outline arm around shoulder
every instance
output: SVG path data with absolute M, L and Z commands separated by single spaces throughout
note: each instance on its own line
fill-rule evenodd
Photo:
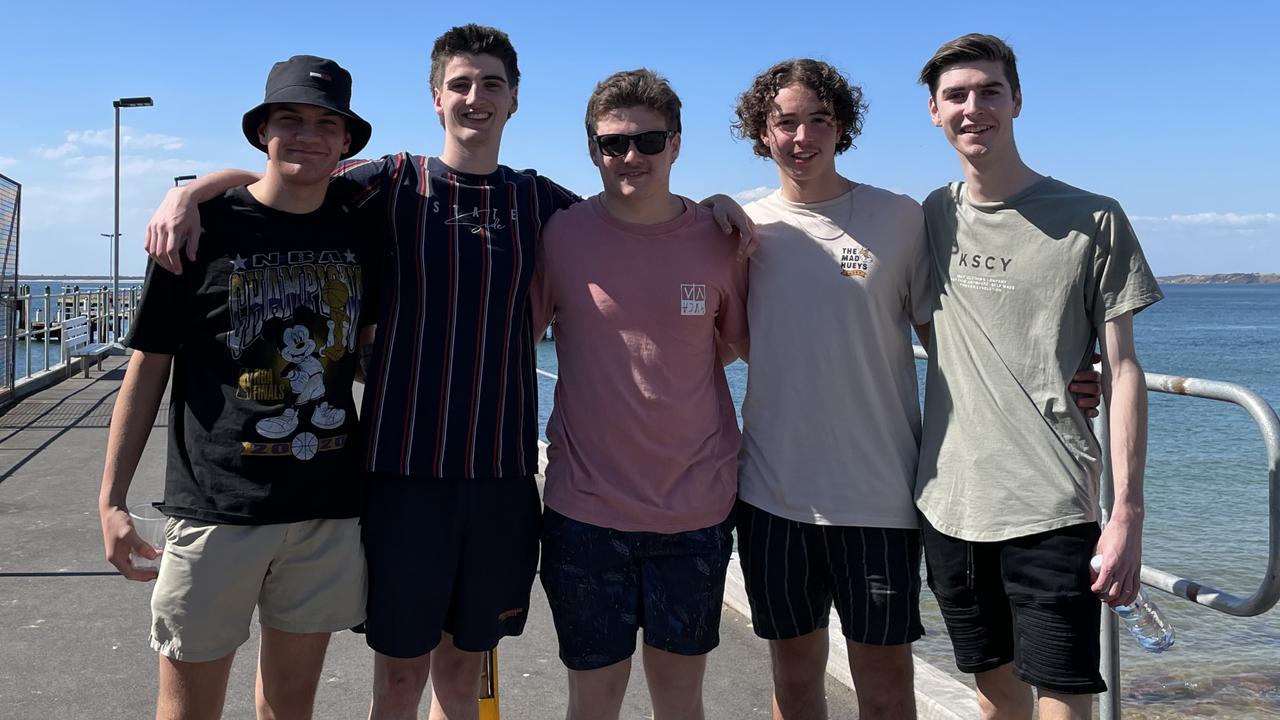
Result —
M 198 249 L 201 230 L 198 205 L 219 196 L 231 188 L 257 181 L 262 176 L 247 171 L 231 169 L 219 171 L 199 178 L 188 185 L 170 189 L 147 225 L 144 248 L 161 266 L 176 274 L 182 274 L 181 253 L 185 246 L 189 260 L 194 260 Z

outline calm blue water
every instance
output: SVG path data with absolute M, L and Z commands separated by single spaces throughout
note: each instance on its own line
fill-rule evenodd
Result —
M 1146 490 L 1144 562 L 1239 595 L 1251 594 L 1259 585 L 1267 558 L 1267 456 L 1256 426 L 1246 412 L 1229 403 L 1152 393 L 1150 397 L 1150 432 Z M 1153 590 L 1151 594 L 1170 618 L 1178 633 L 1175 648 L 1162 655 L 1145 654 L 1126 636 L 1121 638 L 1122 689 L 1126 718 L 1175 718 L 1213 715 L 1232 718 L 1280 718 L 1280 610 L 1255 618 L 1233 618 Z M 1232 382 L 1253 390 L 1274 407 L 1280 407 L 1280 285 L 1261 286 L 1166 286 L 1166 299 L 1139 314 L 1134 321 L 1139 356 L 1146 371 Z M 925 597 L 925 625 L 929 635 L 917 645 L 917 652 L 943 670 L 954 670 L 944 627 L 931 597 Z M 738 406 L 745 390 L 747 367 L 737 362 L 726 372 Z M 551 405 L 553 381 L 540 377 L 540 422 L 544 429 Z M 553 342 L 539 345 L 539 368 L 557 371 Z

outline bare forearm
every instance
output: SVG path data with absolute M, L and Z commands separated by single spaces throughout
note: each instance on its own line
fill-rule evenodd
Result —
M 1129 358 L 1105 369 L 1103 376 L 1103 385 L 1109 422 L 1110 456 L 1115 496 L 1113 515 L 1127 514 L 1140 522 L 1143 515 L 1144 494 L 1143 485 L 1147 444 L 1148 407 L 1144 374 L 1137 358 Z
M 170 371 L 171 356 L 163 354 L 146 354 L 135 350 L 132 356 L 112 414 L 99 501 L 100 510 L 125 506 L 130 484 L 155 420 Z
M 237 169 L 227 169 L 217 171 L 201 177 L 178 189 L 187 195 L 196 204 L 202 203 L 217 197 L 232 188 L 253 183 L 261 178 L 261 174 Z

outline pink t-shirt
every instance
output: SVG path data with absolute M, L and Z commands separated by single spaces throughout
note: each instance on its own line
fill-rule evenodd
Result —
M 728 344 L 746 340 L 746 265 L 735 258 L 737 240 L 724 236 L 707 209 L 685 199 L 685 212 L 671 222 L 655 225 L 630 225 L 611 218 L 598 196 L 555 214 L 543 232 L 531 297 L 536 331 L 554 318 L 559 374 L 547 435 L 550 443 L 544 498 L 548 507 L 575 520 L 624 531 L 679 532 L 713 526 L 728 517 L 736 494 L 736 462 L 741 436 L 716 345 L 717 334 Z

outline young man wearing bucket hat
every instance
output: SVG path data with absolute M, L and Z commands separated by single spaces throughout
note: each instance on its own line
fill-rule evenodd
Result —
M 375 651 L 373 719 L 414 718 L 430 674 L 435 717 L 475 718 L 477 683 L 484 654 L 506 636 L 522 633 L 537 565 L 540 506 L 534 475 L 538 472 L 536 376 L 528 296 L 541 230 L 552 214 L 579 201 L 576 195 L 532 171 L 517 171 L 499 164 L 499 149 L 506 122 L 517 110 L 519 78 L 516 52 L 503 31 L 474 24 L 452 28 L 436 39 L 431 55 L 431 93 L 445 136 L 439 158 L 402 153 L 343 165 L 340 184 L 389 236 L 391 248 L 362 412 L 371 485 L 364 538 L 370 566 L 368 642 Z M 166 266 L 179 261 L 184 240 L 199 233 L 193 202 L 250 175 L 227 170 L 170 192 L 148 226 L 148 251 Z M 738 207 L 717 197 L 717 219 Z M 739 212 L 735 227 L 750 226 Z
M 364 620 L 366 571 L 358 521 L 363 502 L 352 391 L 360 332 L 372 303 L 365 303 L 377 265 L 376 244 L 352 212 L 327 191 L 334 166 L 366 145 L 372 128 L 350 109 L 351 76 L 333 60 L 298 55 L 271 68 L 264 102 L 243 116 L 245 139 L 268 155 L 262 179 L 200 204 L 206 240 L 179 276 L 152 263 L 126 344 L 134 350 L 112 419 L 99 505 L 107 559 L 130 580 L 157 580 L 152 597 L 151 645 L 160 653 L 157 718 L 215 718 L 221 715 L 228 675 L 237 648 L 247 639 L 255 607 L 262 625 L 256 702 L 259 717 L 309 718 L 330 634 Z M 135 568 L 130 553 L 150 558 L 158 554 L 134 532 L 126 504 L 128 489 L 172 371 L 165 498 L 158 508 L 169 517 L 159 571 Z

